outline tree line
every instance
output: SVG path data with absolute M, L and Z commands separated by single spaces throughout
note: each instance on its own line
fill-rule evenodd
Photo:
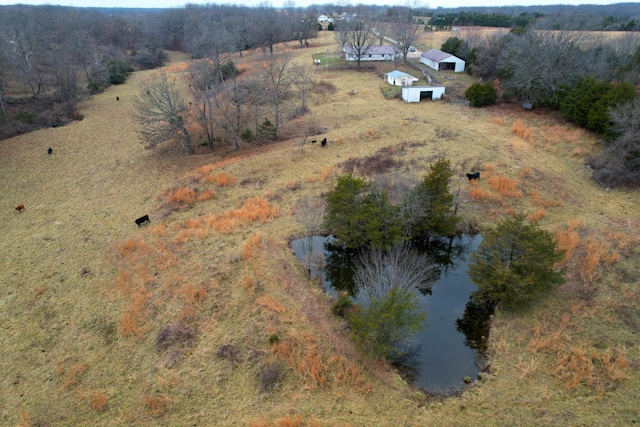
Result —
M 316 17 L 303 9 L 276 10 L 270 7 L 251 7 L 218 5 L 189 5 L 183 8 L 142 13 L 138 10 L 111 14 L 96 9 L 53 6 L 16 6 L 0 6 L 0 139 L 42 127 L 55 126 L 79 118 L 75 111 L 75 103 L 81 95 L 100 92 L 110 85 L 123 83 L 131 71 L 154 68 L 162 65 L 166 59 L 163 50 L 189 51 L 194 58 L 211 58 L 218 64 L 220 56 L 229 53 L 241 55 L 243 50 L 258 47 L 272 54 L 274 44 L 297 39 L 302 47 L 309 38 L 315 37 L 318 29 Z
M 637 33 L 630 32 L 621 37 L 608 37 L 606 33 L 589 31 L 594 25 L 594 17 L 587 15 L 549 15 L 537 19 L 524 28 L 516 28 L 508 32 L 494 34 L 485 38 L 478 37 L 471 32 L 449 39 L 441 48 L 466 60 L 468 73 L 489 83 L 472 85 L 469 94 L 477 107 L 495 102 L 499 91 L 503 99 L 526 101 L 536 106 L 558 109 L 568 120 L 604 136 L 603 149 L 588 161 L 596 180 L 606 186 L 636 186 L 640 184 L 640 142 L 640 133 L 631 119 L 637 115 L 636 88 L 640 81 L 640 38 Z

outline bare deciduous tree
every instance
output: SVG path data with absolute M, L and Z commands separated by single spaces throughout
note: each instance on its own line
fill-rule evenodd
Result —
M 195 152 L 190 135 L 186 128 L 185 117 L 188 112 L 188 106 L 182 95 L 182 91 L 177 87 L 176 76 L 170 75 L 164 71 L 160 71 L 141 86 L 141 91 L 134 101 L 137 110 L 134 116 L 135 121 L 140 125 L 139 134 L 141 139 L 150 147 L 154 147 L 163 142 L 168 141 L 177 142 L 181 148 L 187 149 L 190 154 Z
M 613 130 L 617 136 L 615 140 L 611 141 L 599 154 L 589 159 L 589 164 L 594 168 L 594 178 L 603 185 L 610 186 L 623 186 L 636 187 L 640 186 L 640 102 L 636 100 L 632 103 L 619 106 L 609 113 L 613 124 Z
M 295 76 L 294 75 L 291 68 L 291 57 L 285 53 L 277 56 L 273 55 L 262 61 L 260 65 L 260 82 L 262 86 L 264 99 L 266 100 L 273 110 L 275 131 L 275 139 L 278 139 L 280 133 L 281 117 L 283 108 L 283 104 L 291 88 Z
M 559 92 L 563 86 L 572 86 L 583 77 L 596 74 L 596 78 L 606 78 L 601 75 L 602 70 L 600 61 L 596 61 L 598 51 L 597 47 L 601 45 L 601 37 L 593 32 L 582 30 L 591 28 L 593 24 L 581 16 L 571 15 L 554 15 L 538 19 L 524 34 L 513 38 L 504 57 L 504 66 L 511 74 L 505 87 L 523 98 L 544 104 L 557 105 L 559 98 Z
M 393 16 L 392 36 L 400 53 L 403 55 L 404 62 L 407 63 L 407 56 L 410 50 L 413 46 L 416 40 L 419 26 L 414 21 L 411 9 L 401 8 L 394 8 L 395 12 Z
M 215 72 L 215 64 L 207 59 L 191 62 L 185 73 L 185 79 L 189 87 L 193 100 L 192 108 L 194 120 L 202 130 L 206 138 L 208 147 L 213 150 L 215 139 L 215 129 L 216 121 L 214 107 L 211 92 L 214 86 L 218 84 Z
M 388 251 L 373 249 L 363 252 L 356 262 L 354 280 L 359 290 L 357 299 L 371 300 L 373 299 L 380 300 L 393 290 L 417 290 L 426 291 L 434 285 L 434 265 L 425 255 L 420 254 L 405 244 L 397 246 Z
M 373 30 L 375 25 L 373 21 L 364 17 L 358 17 L 345 21 L 341 21 L 338 27 L 338 31 L 341 42 L 344 41 L 343 46 L 348 50 L 348 54 L 356 59 L 357 66 L 359 67 L 362 59 L 368 52 L 371 46 L 375 44 L 376 36 Z
M 298 202 L 295 216 L 297 221 L 305 228 L 305 231 L 309 239 L 309 251 L 312 252 L 312 237 L 320 232 L 323 224 L 326 208 L 326 204 L 323 199 L 309 198 L 303 198 Z
M 292 67 L 292 72 L 295 76 L 293 82 L 294 87 L 296 88 L 301 102 L 301 107 L 304 112 L 307 108 L 306 104 L 308 92 L 311 87 L 313 83 L 314 75 L 314 69 L 310 66 L 300 65 L 296 65 Z

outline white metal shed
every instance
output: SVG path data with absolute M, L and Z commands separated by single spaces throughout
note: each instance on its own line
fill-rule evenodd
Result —
M 438 71 L 451 70 L 455 72 L 463 72 L 465 68 L 465 61 L 449 53 L 441 51 L 437 49 L 432 49 L 422 53 L 419 61 Z
M 440 100 L 445 92 L 445 86 L 402 86 L 402 99 L 408 103 L 415 102 L 420 102 L 423 100 Z

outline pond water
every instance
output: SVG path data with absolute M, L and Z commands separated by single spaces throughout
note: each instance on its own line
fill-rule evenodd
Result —
M 490 310 L 476 306 L 470 302 L 470 296 L 477 288 L 470 280 L 467 274 L 467 259 L 481 241 L 481 236 L 462 235 L 453 239 L 430 244 L 430 257 L 436 264 L 433 287 L 420 299 L 422 308 L 427 314 L 423 327 L 416 337 L 419 346 L 409 360 L 405 361 L 400 369 L 415 385 L 432 393 L 451 394 L 465 387 L 464 377 L 468 377 L 473 381 L 478 375 L 478 366 L 484 364 L 483 355 L 488 334 L 488 321 Z M 352 281 L 353 261 L 355 253 L 346 253 L 332 244 L 332 237 L 315 236 L 311 239 L 313 251 L 323 251 L 326 262 L 325 268 L 311 271 L 311 275 L 321 277 L 325 290 L 336 299 L 339 290 L 345 290 L 354 296 L 356 291 Z M 295 256 L 302 262 L 308 259 L 310 238 L 301 238 L 291 243 Z

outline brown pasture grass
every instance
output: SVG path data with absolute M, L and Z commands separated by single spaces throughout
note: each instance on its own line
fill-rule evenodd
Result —
M 604 267 L 619 261 L 621 255 L 611 249 L 611 243 L 608 241 L 602 241 L 590 234 L 583 242 L 583 248 L 585 253 L 580 263 L 580 275 L 584 281 L 591 282 L 599 280 L 602 275 Z
M 531 190 L 530 194 L 533 202 L 536 206 L 545 207 L 556 207 L 561 205 L 561 203 L 562 202 L 543 198 L 539 192 L 535 190 Z
M 495 116 L 493 116 L 490 118 L 490 122 L 499 126 L 503 126 L 505 123 L 505 122 L 504 118 Z
M 275 426 L 278 419 L 302 415 L 309 426 L 313 414 L 322 414 L 321 425 L 426 425 L 438 420 L 450 425 L 523 424 L 536 420 L 549 425 L 625 425 L 637 406 L 636 338 L 621 322 L 614 308 L 638 299 L 632 281 L 637 268 L 633 245 L 605 233 L 632 230 L 619 222 L 639 211 L 637 191 L 604 191 L 597 187 L 569 154 L 572 149 L 597 150 L 593 135 L 572 143 L 547 143 L 558 152 L 541 150 L 511 134 L 510 126 L 491 123 L 490 116 L 500 116 L 509 125 L 519 118 L 543 140 L 544 129 L 557 123 L 551 114 L 524 115 L 518 106 L 503 104 L 472 112 L 446 103 L 422 102 L 418 119 L 414 105 L 395 104 L 393 120 L 384 114 L 391 106 L 379 95 L 379 79 L 366 72 L 331 71 L 315 76 L 336 86 L 330 100 L 313 94 L 308 115 L 282 126 L 286 136 L 307 123 L 323 124 L 328 141 L 342 140 L 323 149 L 312 145 L 303 157 L 289 139 L 227 153 L 199 148 L 204 155 L 186 156 L 170 145 L 148 151 L 126 141 L 137 141 L 131 103 L 148 71 L 134 72 L 128 81 L 82 102 L 83 121 L 0 142 L 1 201 L 13 213 L 14 200 L 24 201 L 28 209 L 20 215 L 6 215 L 0 249 L 4 255 L 0 276 L 10 298 L 0 311 L 4 352 L 17 356 L 2 359 L 3 372 L 30 374 L 4 376 L 2 388 L 17 391 L 3 394 L 3 424 L 18 425 L 23 410 L 34 425 L 79 423 L 89 425 L 189 424 L 231 426 L 261 419 Z M 486 179 L 494 170 L 521 181 L 523 190 L 533 187 L 547 199 L 562 200 L 562 205 L 548 211 L 544 228 L 565 230 L 570 217 L 589 223 L 589 230 L 577 229 L 583 240 L 589 232 L 629 259 L 606 266 L 594 301 L 573 301 L 564 286 L 528 308 L 525 315 L 496 312 L 489 341 L 492 350 L 489 356 L 495 375 L 466 389 L 464 394 L 432 402 L 421 397 L 394 372 L 356 353 L 342 320 L 331 317 L 331 304 L 292 257 L 286 242 L 300 230 L 288 213 L 300 197 L 319 197 L 331 190 L 334 181 L 330 178 L 305 184 L 304 177 L 351 159 L 364 158 L 407 140 L 407 155 L 398 157 L 400 179 L 424 174 L 424 166 L 445 155 L 456 172 L 481 170 L 480 188 L 494 195 Z M 109 400 L 104 412 L 77 405 L 60 387 L 67 374 L 45 381 L 56 368 L 46 356 L 77 355 L 77 360 L 64 363 L 64 372 L 80 361 L 89 367 L 72 390 L 102 390 Z M 525 212 L 535 206 L 529 197 L 505 200 L 495 191 L 496 204 L 462 197 L 459 214 L 487 229 L 507 210 Z M 152 350 L 152 336 L 164 326 L 181 321 L 198 327 L 199 339 L 185 356 Z M 281 209 L 266 221 L 245 222 L 225 213 L 243 208 L 245 200 L 259 195 Z M 552 337 L 556 329 L 547 325 L 566 311 L 572 320 L 567 333 L 535 352 L 527 348 L 535 324 L 544 324 L 543 334 Z M 283 364 L 285 374 L 276 391 L 265 397 L 256 390 L 259 367 L 272 358 Z M 196 192 L 195 209 L 165 209 L 156 202 L 163 188 L 192 187 Z M 594 384 L 568 389 L 569 368 L 581 373 L 572 345 L 594 360 Z M 216 187 L 212 179 L 216 171 L 232 174 L 238 182 L 255 178 L 256 170 L 266 180 L 263 189 Z M 292 339 L 290 357 L 277 357 L 265 338 L 274 333 L 286 343 L 291 325 L 314 340 Z M 292 49 L 295 61 L 308 62 L 309 53 L 325 54 L 325 47 L 339 51 L 333 38 L 320 36 L 306 49 Z M 237 368 L 213 356 L 217 346 L 235 342 L 244 352 Z M 565 271 L 570 284 L 583 285 L 578 265 L 586 251 L 580 243 Z M 264 238 L 262 245 L 247 262 L 239 256 L 247 237 L 259 231 Z M 415 123 L 435 127 L 445 122 L 458 140 L 444 139 L 416 129 Z M 287 311 L 281 315 L 253 302 L 259 296 L 272 295 Z M 246 52 L 233 58 L 249 74 L 261 52 Z M 40 153 L 52 144 L 66 154 L 49 158 L 52 168 L 42 168 Z M 203 302 L 194 292 L 191 305 L 182 291 L 185 285 L 207 290 Z M 354 145 L 354 136 L 374 128 L 381 137 Z M 207 163 L 212 165 L 203 181 L 183 178 Z M 215 188 L 219 194 L 215 202 L 197 200 L 200 189 Z M 138 229 L 130 219 L 149 212 L 153 224 Z M 134 334 L 121 336 L 121 317 L 129 314 Z M 145 405 L 145 397 L 168 396 L 169 405 L 154 404 Z M 229 221 L 226 235 L 216 232 L 213 218 Z M 167 370 L 180 373 L 180 379 L 161 385 L 158 376 L 167 377 Z M 177 245 L 174 240 L 184 229 L 197 233 Z M 242 285 L 244 277 L 252 277 L 254 293 L 249 295 Z M 87 182 L 92 191 L 71 191 L 75 182 Z M 191 217 L 201 220 L 200 227 L 182 228 Z M 518 177 L 520 164 L 531 168 L 531 176 Z M 48 289 L 40 298 L 32 294 L 37 285 Z M 627 368 L 616 354 L 618 347 L 631 366 Z M 286 190 L 291 182 L 303 183 L 295 192 Z M 166 369 L 167 359 L 177 358 L 179 365 Z M 444 42 L 451 31 L 433 33 Z M 91 276 L 77 274 L 84 266 L 92 271 Z M 86 140 L 97 142 L 86 151 Z M 345 95 L 358 87 L 358 96 Z M 105 381 L 118 391 L 105 390 Z M 138 241 L 128 249 L 125 240 Z M 97 331 L 95 323 L 110 326 Z
M 204 219 L 204 224 L 211 226 L 220 234 L 229 234 L 238 227 L 259 221 L 263 223 L 271 219 L 278 217 L 280 213 L 278 206 L 270 206 L 268 201 L 261 197 L 256 196 L 246 200 L 239 209 L 231 209 L 220 215 L 211 216 Z
M 312 389 L 329 386 L 348 387 L 354 388 L 366 396 L 371 390 L 371 386 L 364 376 L 360 368 L 354 363 L 343 356 L 324 351 L 319 348 L 314 337 L 292 328 L 288 332 L 288 337 L 272 345 L 272 352 L 295 371 L 305 382 L 306 386 Z
M 499 174 L 495 174 L 488 178 L 488 182 L 490 187 L 501 195 L 507 197 L 518 198 L 522 196 L 522 191 L 518 187 L 518 182 L 503 175 Z
M 317 417 L 313 417 L 306 421 L 305 421 L 301 415 L 292 416 L 280 417 L 276 421 L 272 422 L 265 420 L 250 421 L 247 425 L 250 427 L 320 427 L 321 423 Z
M 185 209 L 196 202 L 196 192 L 194 189 L 185 187 L 179 187 L 166 190 L 162 197 L 166 203 L 176 208 L 181 209 Z
M 544 352 L 554 355 L 555 359 L 552 375 L 560 381 L 565 389 L 571 390 L 583 385 L 600 392 L 614 388 L 622 381 L 629 378 L 629 369 L 630 365 L 624 349 L 618 348 L 595 349 L 590 343 L 575 338 L 575 327 L 569 319 L 567 314 L 557 326 L 546 323 L 537 325 L 534 329 L 532 338 L 528 341 L 528 349 L 534 353 Z
M 234 185 L 236 181 L 235 177 L 231 174 L 225 173 L 219 172 L 221 173 L 216 173 L 213 177 L 215 184 L 221 187 L 226 187 Z
M 256 303 L 261 306 L 265 307 L 274 312 L 280 314 L 284 313 L 285 309 L 279 301 L 274 297 L 265 293 L 256 299 Z
M 206 189 L 197 193 L 197 201 L 205 201 L 210 200 L 217 197 L 218 195 L 214 190 L 210 189 Z
M 167 394 L 163 393 L 157 394 L 144 396 L 144 407 L 147 412 L 152 416 L 157 417 L 163 414 L 172 409 L 176 402 L 175 398 L 174 398 Z
M 527 179 L 527 178 L 531 177 L 532 173 L 531 167 L 525 166 L 523 167 L 522 167 L 519 174 L 519 178 L 522 179 Z
M 330 177 L 333 173 L 334 170 L 332 166 L 326 166 L 322 168 L 321 172 L 321 176 L 323 181 Z
M 546 129 L 543 135 L 545 142 L 552 144 L 557 144 L 561 142 L 567 143 L 571 143 L 575 145 L 581 144 L 586 139 L 586 133 L 583 129 L 575 128 L 571 128 L 561 125 L 554 125 L 546 128 Z
M 536 142 L 536 136 L 534 130 L 531 128 L 527 127 L 521 119 L 517 119 L 514 123 L 511 128 L 511 132 L 515 135 L 522 139 L 531 143 Z
M 580 240 L 579 229 L 583 228 L 585 224 L 578 219 L 574 218 L 569 222 L 568 227 L 564 230 L 560 230 L 556 231 L 554 238 L 559 249 L 560 249 L 565 251 L 564 257 L 561 264 L 570 260 L 573 256 L 575 249 L 579 246 Z
M 82 376 L 87 370 L 87 366 L 83 363 L 76 363 L 67 369 L 63 371 L 65 378 L 62 384 L 62 389 L 72 389 L 78 385 Z M 59 367 L 58 370 L 60 372 Z
M 527 216 L 527 219 L 532 222 L 537 222 L 546 217 L 548 213 L 542 208 L 540 208 L 535 211 L 531 213 Z
M 101 391 L 95 393 L 91 393 L 89 398 L 90 402 L 92 408 L 97 411 L 101 411 L 106 410 L 109 399 L 106 394 Z
M 259 248 L 262 242 L 263 238 L 260 234 L 254 234 L 246 241 L 242 251 L 242 260 L 246 260 L 252 257 L 257 249 Z

